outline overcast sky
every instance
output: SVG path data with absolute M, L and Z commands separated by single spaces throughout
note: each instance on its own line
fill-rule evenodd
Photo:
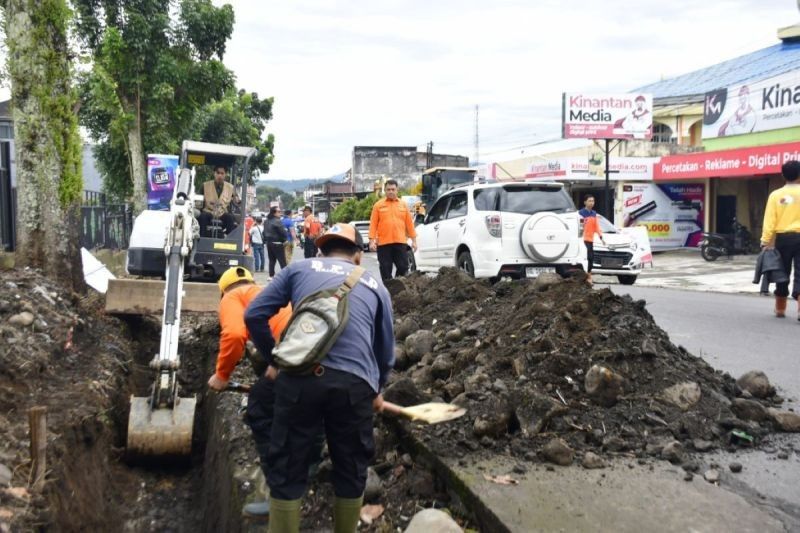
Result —
M 224 60 L 237 76 L 239 87 L 275 98 L 274 119 L 267 128 L 276 136 L 275 161 L 268 178 L 324 178 L 350 169 L 353 145 L 382 145 L 423 146 L 433 140 L 437 152 L 462 154 L 474 158 L 475 105 L 479 105 L 480 160 L 487 161 L 510 159 L 538 149 L 527 146 L 560 136 L 560 104 L 562 91 L 627 92 L 645 84 L 681 74 L 778 43 L 776 29 L 800 21 L 795 0 L 641 0 L 637 2 L 617 0 L 351 0 L 344 2 L 320 0 L 214 0 L 215 4 L 232 3 L 237 23 Z

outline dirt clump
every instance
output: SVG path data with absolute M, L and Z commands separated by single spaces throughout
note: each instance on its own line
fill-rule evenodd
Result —
M 645 309 L 645 302 L 613 294 L 609 289 L 595 290 L 577 280 L 500 282 L 496 284 L 471 279 L 457 270 L 444 268 L 434 277 L 416 274 L 393 286 L 394 298 L 413 303 L 396 310 L 396 321 L 404 326 L 405 353 L 414 352 L 407 369 L 396 372 L 395 382 L 403 381 L 404 396 L 410 400 L 416 395 L 467 407 L 468 415 L 447 424 L 426 427 L 408 425 L 408 429 L 442 457 L 468 458 L 500 454 L 537 461 L 572 463 L 571 450 L 580 462 L 588 453 L 592 467 L 605 456 L 620 455 L 661 458 L 681 463 L 689 453 L 750 443 L 735 436 L 739 431 L 757 441 L 777 427 L 768 409 L 781 400 L 773 394 L 759 394 L 767 389 L 758 375 L 759 395 L 748 393 L 731 378 L 673 343 Z M 408 378 L 420 392 L 409 392 Z M 418 324 L 421 330 L 410 332 L 409 324 Z

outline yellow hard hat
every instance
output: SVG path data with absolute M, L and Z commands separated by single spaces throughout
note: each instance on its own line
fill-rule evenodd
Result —
M 239 266 L 232 267 L 225 271 L 219 279 L 218 284 L 221 292 L 224 293 L 227 288 L 233 284 L 240 281 L 248 281 L 254 284 L 254 279 L 252 273 L 246 268 Z

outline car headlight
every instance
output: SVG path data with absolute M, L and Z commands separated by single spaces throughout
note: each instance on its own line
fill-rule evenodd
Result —
M 632 251 L 634 251 L 638 250 L 638 246 L 636 242 L 632 242 L 630 245 Z

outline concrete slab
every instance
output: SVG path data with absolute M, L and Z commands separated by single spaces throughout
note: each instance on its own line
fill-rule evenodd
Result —
M 763 533 L 788 531 L 787 526 L 764 510 L 725 488 L 708 483 L 697 475 L 692 482 L 683 481 L 684 471 L 665 463 L 656 463 L 651 466 L 635 465 L 630 469 L 626 461 L 617 461 L 604 470 L 588 470 L 575 466 L 548 471 L 544 465 L 533 466 L 525 475 L 510 474 L 519 480 L 519 485 L 499 485 L 484 479 L 484 474 L 509 474 L 516 463 L 512 458 L 483 460 L 465 467 L 448 461 L 447 466 L 497 519 L 508 532 L 632 532 L 711 532 L 729 531 Z
M 109 280 L 108 291 L 106 295 L 106 312 L 110 314 L 159 314 L 163 312 L 164 292 L 165 282 L 160 280 L 134 279 L 121 279 Z M 185 294 L 182 303 L 182 311 L 189 312 L 217 312 L 220 299 L 220 292 L 216 283 L 187 283 L 183 285 Z

